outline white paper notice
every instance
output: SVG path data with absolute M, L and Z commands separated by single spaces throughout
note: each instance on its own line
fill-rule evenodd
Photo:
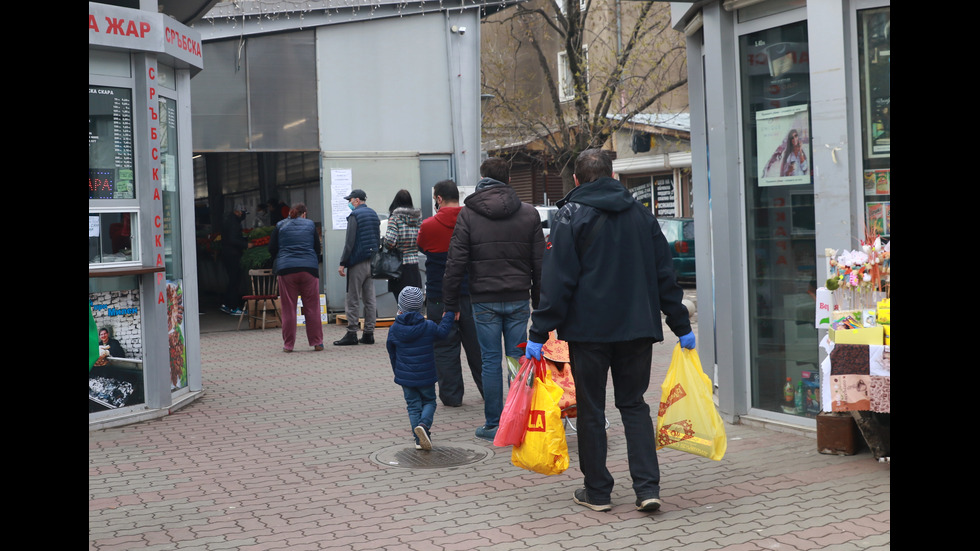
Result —
M 100 237 L 100 216 L 89 216 L 89 237 Z
M 347 216 L 351 213 L 347 205 L 348 201 L 344 199 L 352 190 L 352 169 L 331 169 L 331 199 L 332 221 L 332 229 L 337 230 L 346 230 L 347 226 Z

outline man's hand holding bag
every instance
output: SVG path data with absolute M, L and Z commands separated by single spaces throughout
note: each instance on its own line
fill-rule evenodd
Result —
M 547 475 L 560 474 L 569 467 L 569 457 L 561 411 L 558 403 L 564 391 L 552 380 L 550 372 L 542 363 L 535 371 L 534 391 L 524 441 L 512 448 L 512 463 L 521 468 Z
M 721 461 L 727 447 L 727 440 L 723 421 L 717 411 L 712 398 L 712 382 L 704 373 L 696 350 L 684 348 L 678 343 L 674 349 L 671 363 L 663 384 L 656 431 L 657 450 L 667 447 Z
M 520 357 L 520 368 L 512 381 L 493 443 L 496 446 L 520 445 L 523 441 L 526 433 L 533 394 L 536 366 L 541 362 L 531 359 Z

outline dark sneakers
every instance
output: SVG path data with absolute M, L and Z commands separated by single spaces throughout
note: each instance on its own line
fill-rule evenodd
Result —
M 373 333 L 370 333 L 367 332 L 363 333 L 362 337 L 359 342 L 363 344 L 375 344 Z
M 485 425 L 475 430 L 475 435 L 476 437 L 493 442 L 497 431 L 498 427 L 489 428 Z
M 663 502 L 658 498 L 648 498 L 644 499 L 638 498 L 636 501 L 636 510 L 644 512 L 651 512 L 659 510 Z
M 342 339 L 333 342 L 334 345 L 339 346 L 356 345 L 358 344 L 358 340 L 356 332 L 352 332 L 348 331 Z
M 606 512 L 612 509 L 611 503 L 600 504 L 592 502 L 588 497 L 585 488 L 582 488 L 575 490 L 573 497 L 574 502 L 598 512 Z

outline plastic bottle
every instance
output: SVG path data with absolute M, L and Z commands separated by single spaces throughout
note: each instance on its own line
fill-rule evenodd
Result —
M 805 397 L 802 380 L 797 385 L 795 396 L 795 409 L 797 414 L 803 414 L 804 412 Z
M 783 402 L 784 409 L 786 408 L 795 409 L 795 392 L 790 377 L 786 377 L 786 383 L 783 388 L 784 404 Z

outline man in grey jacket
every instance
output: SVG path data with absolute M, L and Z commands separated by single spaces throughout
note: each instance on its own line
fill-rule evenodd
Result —
M 464 273 L 468 273 L 471 302 L 482 358 L 482 380 L 485 405 L 485 424 L 476 430 L 476 436 L 490 441 L 494 439 L 503 407 L 502 361 L 503 353 L 516 360 L 523 354 L 517 345 L 525 341 L 531 307 L 537 307 L 539 297 L 544 240 L 540 217 L 534 207 L 521 201 L 514 189 L 509 186 L 509 164 L 505 159 L 490 157 L 480 166 L 481 177 L 474 193 L 467 196 L 458 217 L 449 248 L 443 282 L 443 296 L 446 310 L 459 313 L 459 293 Z M 502 335 L 506 350 L 500 347 Z

